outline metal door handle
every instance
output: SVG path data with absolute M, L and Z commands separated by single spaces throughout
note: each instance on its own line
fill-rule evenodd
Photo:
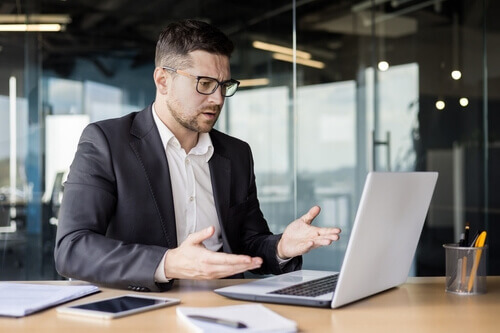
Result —
M 375 172 L 376 170 L 376 147 L 380 145 L 385 146 L 386 146 L 386 161 L 387 171 L 391 171 L 390 158 L 390 133 L 388 130 L 386 133 L 386 140 L 384 141 L 376 140 L 376 138 L 375 131 L 372 131 L 372 143 L 373 141 L 372 150 L 372 168 Z

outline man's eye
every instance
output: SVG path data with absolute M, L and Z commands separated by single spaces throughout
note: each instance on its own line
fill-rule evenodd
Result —
M 213 85 L 213 82 L 208 80 L 201 80 L 200 79 L 199 84 L 205 87 L 210 86 L 212 83 Z

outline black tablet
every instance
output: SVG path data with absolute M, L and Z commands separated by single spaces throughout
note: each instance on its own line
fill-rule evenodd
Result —
M 140 296 L 132 294 L 125 295 L 104 299 L 87 303 L 69 306 L 65 306 L 57 308 L 57 312 L 65 314 L 72 314 L 88 316 L 98 318 L 112 319 L 162 307 L 179 304 L 180 300 L 178 299 L 161 297 L 147 296 Z

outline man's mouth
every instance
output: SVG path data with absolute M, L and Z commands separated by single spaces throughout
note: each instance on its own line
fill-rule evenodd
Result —
M 201 113 L 206 116 L 209 117 L 215 117 L 220 112 L 220 108 L 218 107 L 210 107 L 212 108 L 207 108 L 203 109 Z

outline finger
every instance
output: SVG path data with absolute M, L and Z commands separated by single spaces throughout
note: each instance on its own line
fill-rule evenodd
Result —
M 203 262 L 208 264 L 215 265 L 243 265 L 262 264 L 262 258 L 258 257 L 252 257 L 244 255 L 239 255 L 231 254 L 216 252 L 208 252 L 203 259 Z
M 323 236 L 323 238 L 328 239 L 332 241 L 338 241 L 340 238 L 341 237 L 337 234 L 333 234 L 331 235 L 327 235 Z
M 247 271 L 259 268 L 263 262 L 257 263 L 252 263 L 250 264 L 226 265 L 204 265 L 203 270 L 205 279 L 206 278 L 212 279 L 217 278 L 221 278 L 233 275 Z
M 214 270 L 218 270 L 223 274 L 226 276 L 231 275 L 232 275 L 246 271 L 256 269 L 261 267 L 261 262 L 260 264 L 256 264 L 252 263 L 252 264 L 229 265 L 214 265 L 212 266 Z
M 331 244 L 333 241 L 332 239 L 326 238 L 322 238 L 320 239 L 316 239 L 313 241 L 314 243 L 313 247 L 316 248 L 323 246 L 327 246 Z
M 209 227 L 201 230 L 197 232 L 191 234 L 186 238 L 185 242 L 195 245 L 200 244 L 207 239 L 208 239 L 214 234 L 215 228 L 212 226 Z
M 327 239 L 316 239 L 313 241 L 311 241 L 306 244 L 308 245 L 303 246 L 299 253 L 295 255 L 302 255 L 312 250 L 323 246 L 327 246 L 331 244 L 332 242 L 331 240 Z
M 207 270 L 203 276 L 202 278 L 207 279 L 219 279 L 228 277 L 258 268 L 258 267 L 252 268 L 254 267 L 245 267 L 238 269 L 234 269 L 236 268 L 232 266 L 226 269 L 221 268 L 221 269 L 218 268 L 214 266 L 214 270 Z
M 314 219 L 320 212 L 320 207 L 318 206 L 313 206 L 308 212 L 301 217 L 301 220 L 306 223 L 309 224 L 311 224 Z
M 331 235 L 337 235 L 341 233 L 341 230 L 338 228 L 318 228 L 317 230 L 318 234 L 322 236 Z
M 320 233 L 318 232 L 316 236 L 312 237 L 311 240 L 326 239 L 328 239 L 332 241 L 336 241 L 336 240 L 340 239 L 340 238 L 339 234 L 335 233 Z

